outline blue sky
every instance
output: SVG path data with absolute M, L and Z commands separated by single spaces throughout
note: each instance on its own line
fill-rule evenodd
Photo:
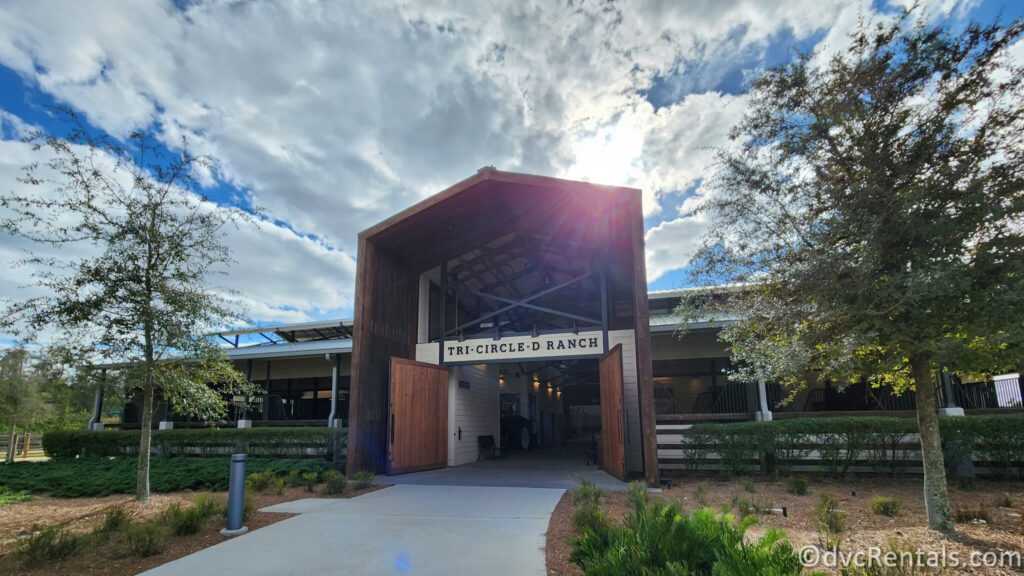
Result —
M 859 16 L 891 13 L 903 2 L 804 0 L 781 3 L 740 0 L 638 4 L 465 1 L 436 3 L 201 2 L 111 2 L 100 3 L 5 3 L 0 14 L 0 191 L 17 190 L 20 167 L 34 158 L 18 138 L 31 128 L 60 133 L 50 107 L 59 104 L 74 108 L 96 130 L 123 139 L 133 130 L 148 130 L 173 151 L 184 135 L 195 152 L 211 154 L 220 164 L 207 180 L 207 194 L 219 204 L 263 207 L 268 220 L 230 237 L 237 261 L 223 282 L 241 293 L 254 318 L 263 323 L 293 322 L 351 315 L 356 232 L 468 176 L 483 166 L 643 188 L 650 289 L 676 288 L 685 284 L 685 262 L 707 223 L 688 211 L 702 197 L 713 154 L 744 110 L 743 89 L 763 68 L 784 62 L 795 50 L 840 51 Z M 1021 2 L 935 0 L 923 2 L 930 17 L 956 27 L 971 19 L 989 22 L 1002 10 L 1004 21 L 1021 15 Z M 0 298 L 22 298 L 26 272 L 6 268 Z M 22 245 L 0 238 L 0 258 L 14 259 Z

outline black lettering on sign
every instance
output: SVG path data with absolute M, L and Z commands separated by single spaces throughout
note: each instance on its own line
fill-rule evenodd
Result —
M 546 350 L 554 350 L 554 342 L 549 340 L 549 341 L 546 342 L 547 346 Z
M 449 356 L 453 356 L 455 354 L 453 353 L 454 347 L 450 346 L 449 346 L 447 348 L 447 353 Z
M 575 340 L 570 340 L 567 342 L 568 348 L 569 349 L 576 349 L 577 345 L 577 341 Z
M 525 343 L 523 342 L 519 342 L 518 344 L 517 351 L 520 352 L 524 352 L 525 350 Z
M 532 342 L 532 351 L 539 351 L 541 346 L 540 347 L 540 342 Z
M 597 348 L 598 346 L 598 340 L 596 337 L 592 337 L 591 339 L 590 337 L 590 347 Z
M 564 341 L 560 340 L 559 339 L 557 349 L 559 350 L 563 350 L 566 348 L 565 343 Z

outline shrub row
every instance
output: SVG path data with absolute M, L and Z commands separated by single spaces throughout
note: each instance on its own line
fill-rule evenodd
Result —
M 681 449 L 683 466 L 693 471 L 703 466 L 711 454 L 717 454 L 724 469 L 734 474 L 750 474 L 765 459 L 771 468 L 786 474 L 816 451 L 823 471 L 838 476 L 845 476 L 852 466 L 866 463 L 881 471 L 894 475 L 910 464 L 910 452 L 917 449 L 917 422 L 910 418 L 876 417 L 844 417 L 840 418 L 800 419 L 722 424 L 697 424 L 683 432 L 680 444 L 672 447 Z M 1024 415 L 981 415 L 965 417 L 939 417 L 945 460 L 952 470 L 967 458 L 984 463 L 999 475 L 1016 474 L 1024 457 Z
M 302 458 L 307 457 L 333 460 L 335 455 L 344 456 L 348 430 L 314 427 L 219 429 L 214 428 L 153 431 L 151 444 L 154 455 L 164 457 L 183 456 L 206 457 L 219 457 L 234 453 L 279 458 Z M 57 431 L 44 434 L 43 448 L 47 456 L 56 459 L 66 459 L 80 457 L 137 457 L 141 431 Z
M 83 458 L 75 460 L 55 460 L 47 462 L 18 462 L 0 466 L 0 484 L 17 491 L 48 492 L 55 497 L 83 497 L 135 492 L 135 479 L 136 461 L 132 459 Z M 185 490 L 199 490 L 226 491 L 228 486 L 230 462 L 228 458 L 175 458 L 152 460 L 150 483 L 153 492 L 171 492 Z M 270 471 L 277 475 L 286 475 L 297 469 L 301 474 L 320 473 L 336 465 L 323 460 L 250 458 L 247 463 L 247 472 L 261 472 Z

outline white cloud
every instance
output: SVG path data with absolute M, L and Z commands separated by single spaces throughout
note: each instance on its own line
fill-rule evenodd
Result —
M 687 69 L 681 63 L 716 55 L 715 65 L 732 66 L 785 31 L 798 41 L 826 29 L 822 46 L 839 50 L 859 14 L 873 10 L 869 0 L 803 0 L 799 1 L 711 0 L 636 4 L 474 1 L 432 2 L 192 2 L 181 12 L 171 2 L 110 1 L 102 3 L 7 3 L 0 7 L 0 62 L 45 92 L 83 112 L 90 122 L 120 137 L 138 128 L 153 128 L 171 147 L 187 136 L 197 152 L 210 154 L 220 161 L 214 176 L 236 186 L 272 217 L 299 232 L 273 227 L 232 238 L 242 267 L 231 272 L 234 285 L 251 293 L 255 315 L 294 319 L 350 309 L 356 232 L 466 177 L 485 166 L 643 187 L 645 214 L 657 213 L 667 193 L 687 189 L 707 176 L 715 147 L 725 145 L 728 128 L 741 116 L 744 99 L 712 92 L 691 94 L 656 111 L 639 93 L 659 77 Z M 662 248 L 667 240 L 691 242 L 700 223 L 686 217 L 652 229 L 649 271 L 670 269 L 672 254 Z M 948 0 L 935 0 L 942 11 L 964 6 Z M 263 256 L 264 266 L 248 264 Z
M 653 282 L 668 272 L 685 267 L 699 245 L 699 240 L 707 229 L 708 223 L 705 217 L 699 214 L 686 216 L 662 223 L 648 231 L 645 237 L 646 248 L 647 276 L 648 282 Z

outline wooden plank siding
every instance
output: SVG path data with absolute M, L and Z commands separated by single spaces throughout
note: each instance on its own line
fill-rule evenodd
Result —
M 600 385 L 601 431 L 601 467 L 611 475 L 621 480 L 626 480 L 625 451 L 625 426 L 623 410 L 622 346 L 616 345 L 600 359 L 599 374 Z
M 391 358 L 390 396 L 390 425 L 388 445 L 389 460 L 388 473 L 395 474 L 440 468 L 447 464 L 448 371 L 443 367 L 399 358 Z
M 362 470 L 384 473 L 386 465 L 388 392 L 392 357 L 409 359 L 414 349 L 417 323 L 418 275 L 395 256 L 377 248 L 373 242 L 360 236 L 355 296 L 356 300 L 350 400 L 347 471 L 350 475 Z

